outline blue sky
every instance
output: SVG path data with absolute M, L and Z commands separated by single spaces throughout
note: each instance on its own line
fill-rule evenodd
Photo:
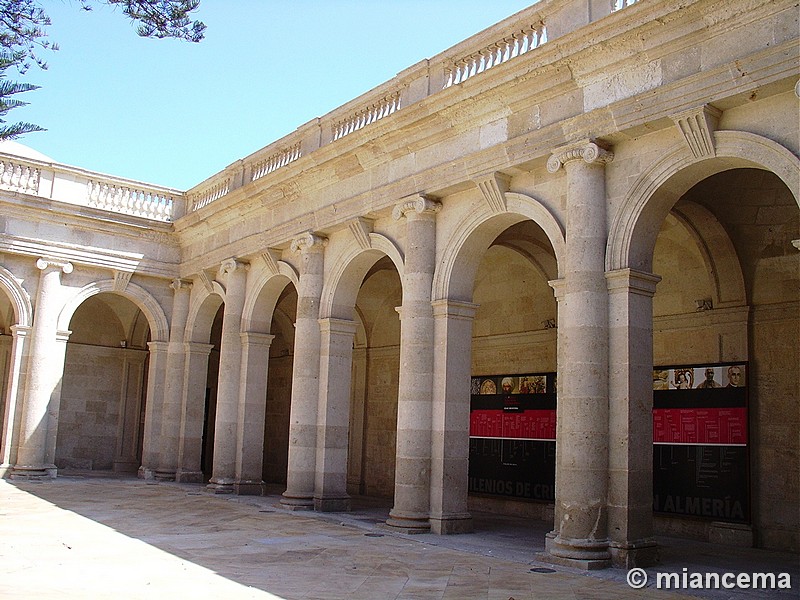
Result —
M 17 140 L 61 162 L 96 171 L 186 190 L 236 161 L 369 90 L 421 60 L 433 56 L 531 4 L 534 0 L 303 0 L 203 0 L 196 16 L 207 24 L 206 39 L 198 44 L 168 40 L 141 39 L 121 11 L 100 5 L 90 12 L 81 11 L 78 0 L 41 0 L 53 22 L 48 31 L 61 50 L 45 54 L 50 68 L 44 72 L 33 66 L 22 80 L 43 86 L 20 97 L 31 104 L 9 114 L 9 121 L 30 121 L 47 128 L 46 132 L 29 134 Z

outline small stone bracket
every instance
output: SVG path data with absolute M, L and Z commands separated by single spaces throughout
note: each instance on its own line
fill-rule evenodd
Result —
M 715 156 L 715 148 L 713 134 L 717 127 L 722 112 L 710 105 L 704 105 L 675 115 L 671 117 L 695 158 L 711 157 Z
M 372 247 L 372 243 L 370 239 L 370 234 L 373 230 L 373 222 L 370 220 L 362 217 L 358 217 L 349 222 L 349 228 L 362 250 L 367 250 Z
M 114 282 L 113 287 L 114 291 L 121 293 L 125 291 L 131 278 L 133 273 L 128 271 L 114 271 Z
M 511 177 L 500 172 L 493 172 L 489 174 L 473 180 L 476 184 L 486 200 L 493 213 L 501 213 L 506 212 L 507 208 L 505 193 L 509 191 L 510 185 Z

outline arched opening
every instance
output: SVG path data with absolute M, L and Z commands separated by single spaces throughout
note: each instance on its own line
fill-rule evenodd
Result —
M 266 399 L 266 411 L 264 433 L 264 445 L 262 469 L 262 478 L 266 484 L 279 484 L 284 490 L 287 478 L 292 372 L 294 360 L 294 326 L 297 308 L 297 292 L 294 285 L 288 284 L 280 294 L 275 306 L 269 331 L 274 337 L 270 345 Z
M 391 260 L 386 256 L 376 262 L 364 277 L 356 299 L 355 312 L 358 326 L 353 357 L 349 430 L 348 465 L 348 493 L 385 498 L 392 498 L 394 491 L 398 389 L 399 380 L 400 326 L 396 308 L 402 304 L 402 292 L 400 278 Z
M 472 300 L 477 306 L 472 331 L 472 370 L 469 459 L 469 509 L 543 519 L 551 517 L 555 482 L 556 340 L 557 306 L 553 291 L 548 282 L 559 277 L 554 250 L 543 230 L 533 221 L 525 220 L 504 229 L 491 243 L 481 257 L 477 267 Z
M 747 545 L 796 550 L 800 544 L 796 479 L 785 475 L 800 472 L 800 443 L 795 435 L 800 418 L 797 401 L 800 391 L 797 367 L 800 362 L 796 341 L 800 332 L 800 255 L 792 242 L 800 237 L 800 215 L 795 197 L 782 180 L 767 170 L 739 167 L 702 178 L 682 194 L 660 226 L 652 256 L 653 271 L 662 277 L 653 301 L 654 389 L 654 502 L 656 531 Z
M 11 403 L 15 400 L 9 396 L 12 371 L 12 332 L 11 327 L 16 324 L 16 318 L 13 306 L 10 299 L 1 286 L 0 289 L 0 326 L 0 425 L 2 429 L 0 433 L 0 448 L 6 448 L 6 444 L 10 443 L 10 439 L 13 434 L 13 423 L 8 420 L 13 410 Z
M 132 301 L 118 294 L 102 292 L 84 300 L 73 313 L 69 325 L 71 333 L 67 345 L 57 429 L 55 463 L 59 469 L 103 470 L 135 473 L 141 463 L 149 352 L 147 344 L 150 339 L 150 326 L 142 310 Z

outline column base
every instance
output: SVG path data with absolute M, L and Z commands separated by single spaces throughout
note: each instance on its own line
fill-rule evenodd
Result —
M 559 537 L 553 532 L 546 534 L 545 547 L 546 552 L 537 556 L 540 560 L 553 564 L 586 570 L 606 569 L 612 566 L 611 555 L 609 551 L 609 542 L 605 540 L 599 541 L 576 539 L 567 539 Z
M 314 497 L 313 502 L 314 510 L 318 512 L 349 512 L 351 509 L 351 502 L 350 497 L 345 495 L 346 496 L 334 497 Z
M 426 533 L 430 532 L 431 526 L 429 516 L 421 513 L 416 514 L 396 512 L 393 510 L 389 512 L 389 517 L 386 521 L 387 525 L 404 533 L 409 534 Z
M 431 516 L 429 520 L 432 533 L 440 535 L 447 535 L 467 533 L 472 533 L 474 530 L 473 520 L 469 513 L 456 514 L 439 516 Z
M 238 495 L 248 495 L 261 496 L 264 492 L 264 482 L 260 480 L 239 480 L 234 483 L 234 492 Z
M 183 470 L 179 468 L 175 474 L 175 481 L 181 483 L 189 483 L 202 484 L 204 481 L 204 474 L 200 471 Z
M 212 478 L 206 486 L 206 488 L 210 491 L 216 494 L 230 494 L 234 493 L 234 482 L 232 479 L 224 478 Z
M 57 476 L 57 468 L 53 465 L 34 466 L 16 465 L 11 468 L 10 480 L 23 481 L 40 482 L 54 480 Z
M 156 470 L 150 467 L 140 466 L 137 472 L 138 479 L 151 480 L 155 479 Z
M 613 566 L 618 568 L 631 569 L 637 567 L 649 567 L 658 564 L 659 560 L 659 551 L 658 546 L 654 539 L 647 539 L 634 542 L 609 542 L 609 550 Z
M 154 478 L 159 481 L 176 481 L 176 474 L 175 470 L 165 469 L 157 469 L 154 474 Z
M 289 510 L 314 510 L 314 501 L 313 496 L 305 496 L 290 494 L 288 492 L 284 492 L 280 501 L 282 507 Z

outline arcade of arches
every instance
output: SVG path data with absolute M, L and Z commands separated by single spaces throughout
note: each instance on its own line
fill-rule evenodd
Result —
M 502 141 L 474 99 L 495 100 L 520 81 L 539 86 L 530 71 L 502 81 L 502 64 L 486 86 L 441 91 L 439 117 L 453 110 L 451 131 L 413 140 L 417 162 L 365 155 L 408 131 L 436 124 L 380 123 L 349 135 L 312 166 L 262 180 L 166 224 L 120 215 L 100 222 L 100 210 L 43 202 L 18 190 L 0 192 L 0 411 L 3 476 L 46 479 L 74 469 L 107 470 L 200 484 L 217 493 L 258 494 L 279 488 L 287 508 L 347 511 L 353 494 L 386 498 L 390 527 L 447 534 L 472 530 L 470 510 L 489 510 L 553 522 L 546 546 L 553 561 L 586 567 L 648 564 L 657 554 L 656 532 L 729 543 L 800 550 L 800 349 L 800 170 L 795 71 L 754 92 L 707 90 L 689 119 L 663 105 L 631 130 L 587 111 L 571 123 L 582 139 L 524 129 L 535 99 L 508 101 Z M 493 446 L 477 442 L 475 402 L 498 401 L 500 418 L 516 424 L 521 402 L 539 402 L 520 382 L 525 375 L 541 381 L 549 403 L 528 414 L 552 412 L 552 436 L 519 436 L 506 429 Z M 530 453 L 538 492 L 527 495 L 485 478 L 476 463 L 476 448 L 498 448 L 501 472 L 512 473 L 512 452 Z M 654 413 L 680 410 L 673 444 L 659 442 Z M 729 406 L 708 387 L 746 387 L 742 402 Z M 491 379 L 493 391 L 482 401 L 474 383 Z M 415 177 L 413 193 L 394 193 L 406 189 L 404 173 Z M 707 148 L 696 150 L 694 134 L 705 138 Z M 688 482 L 687 468 L 707 473 Z M 709 402 L 697 418 L 692 402 Z M 438 151 L 456 168 L 442 169 Z

